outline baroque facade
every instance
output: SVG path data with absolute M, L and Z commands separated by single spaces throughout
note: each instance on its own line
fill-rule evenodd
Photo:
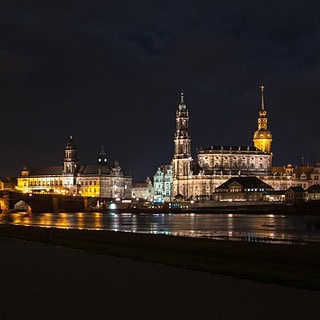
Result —
M 143 200 L 152 202 L 154 197 L 154 189 L 152 183 L 152 182 L 149 177 L 147 177 L 146 181 L 141 183 L 134 183 L 132 184 L 131 193 L 133 199 L 139 200 Z
M 161 165 L 157 170 L 153 178 L 154 184 L 154 201 L 159 202 L 167 202 L 171 200 L 172 190 L 172 165 Z
M 174 142 L 174 154 L 172 162 L 173 168 L 173 175 L 172 196 L 182 195 L 186 199 L 211 199 L 217 187 L 233 177 L 257 177 L 261 179 L 276 190 L 285 190 L 292 186 L 301 185 L 306 188 L 310 185 L 310 177 L 317 177 L 317 173 L 312 174 L 314 168 L 304 168 L 300 167 L 293 170 L 288 170 L 288 168 L 273 168 L 272 163 L 273 155 L 271 151 L 272 135 L 268 128 L 268 121 L 264 98 L 264 86 L 260 85 L 261 97 L 261 104 L 258 117 L 258 125 L 256 130 L 253 135 L 253 140 L 254 146 L 221 146 L 213 145 L 206 149 L 202 149 L 198 150 L 195 159 L 191 155 L 191 138 L 189 132 L 189 111 L 184 101 L 184 96 L 182 91 L 180 103 L 176 112 L 176 128 Z
M 111 166 L 108 163 L 105 151 L 102 148 L 98 155 L 97 164 L 93 165 L 85 165 L 79 163 L 77 153 L 77 147 L 71 135 L 65 148 L 63 166 L 41 167 L 24 167 L 18 179 L 17 190 L 22 192 L 31 193 L 53 193 L 69 195 L 76 195 L 107 198 L 119 198 L 130 197 L 131 193 L 132 178 L 125 174 L 117 161 Z

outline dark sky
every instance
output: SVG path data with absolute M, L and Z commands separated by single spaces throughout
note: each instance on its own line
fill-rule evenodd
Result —
M 102 144 L 110 161 L 118 160 L 123 167 L 132 173 L 135 182 L 153 174 L 158 166 L 171 161 L 175 126 L 175 111 L 178 105 L 180 89 L 184 89 L 186 102 L 190 112 L 190 129 L 193 149 L 215 145 L 251 145 L 260 105 L 259 84 L 264 82 L 269 124 L 273 137 L 274 165 L 301 164 L 301 156 L 312 165 L 320 158 L 319 138 L 320 44 L 320 4 L 316 1 L 227 1 L 111 1 L 81 0 L 31 1 L 1 0 L 0 5 L 0 78 L 1 138 L 0 176 L 17 175 L 22 166 L 59 165 L 63 160 L 63 151 L 69 135 L 75 136 L 81 163 L 94 163 Z

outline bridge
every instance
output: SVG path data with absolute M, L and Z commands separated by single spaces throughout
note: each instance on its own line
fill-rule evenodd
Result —
M 0 191 L 0 209 L 3 211 L 14 210 L 16 205 L 21 201 L 25 203 L 29 210 L 33 212 L 41 213 L 46 212 L 71 212 L 82 211 L 88 208 L 88 202 L 89 206 L 93 201 L 93 198 L 74 196 L 70 196 L 51 194 L 34 194 L 22 193 L 10 191 Z

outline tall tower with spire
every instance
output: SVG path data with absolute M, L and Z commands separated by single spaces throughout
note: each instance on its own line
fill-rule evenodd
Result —
M 64 166 L 63 173 L 66 174 L 74 174 L 78 172 L 79 166 L 77 155 L 77 148 L 72 136 L 71 135 L 65 149 Z
M 254 146 L 258 149 L 262 151 L 267 153 L 271 152 L 272 135 L 270 131 L 268 130 L 267 123 L 268 119 L 266 115 L 267 115 L 267 113 L 265 109 L 264 94 L 264 85 L 260 85 L 261 97 L 261 107 L 259 112 L 258 123 L 258 130 L 255 131 L 253 138 Z
M 185 197 L 188 197 L 188 180 L 191 173 L 191 164 L 192 160 L 191 151 L 191 139 L 189 133 L 189 112 L 184 102 L 184 94 L 181 90 L 180 103 L 176 112 L 176 127 L 174 143 L 174 155 L 172 163 L 173 165 L 173 195 L 181 194 Z

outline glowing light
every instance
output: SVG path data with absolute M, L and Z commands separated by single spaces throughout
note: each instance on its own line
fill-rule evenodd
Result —
M 109 208 L 111 210 L 116 210 L 117 209 L 117 205 L 114 203 L 110 203 Z

